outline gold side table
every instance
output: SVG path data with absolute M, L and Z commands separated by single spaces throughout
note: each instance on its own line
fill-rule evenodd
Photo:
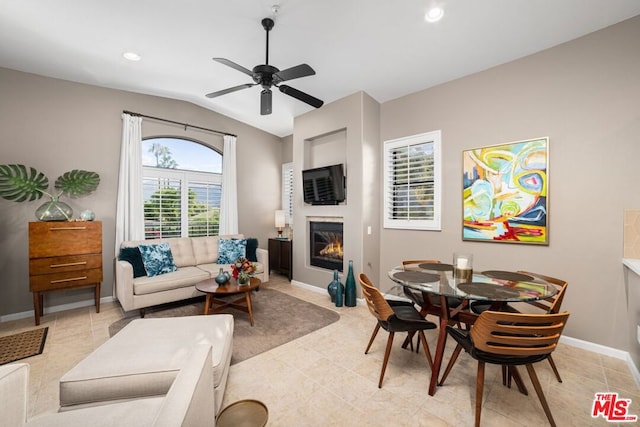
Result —
M 221 411 L 216 420 L 216 427 L 263 427 L 267 424 L 268 418 L 268 410 L 265 404 L 257 400 L 247 399 L 235 402 L 226 407 Z

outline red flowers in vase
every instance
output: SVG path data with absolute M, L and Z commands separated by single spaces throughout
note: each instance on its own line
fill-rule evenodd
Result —
M 239 283 L 244 284 L 248 283 L 252 275 L 256 270 L 256 264 L 243 257 L 238 257 L 231 266 L 233 279 L 234 277 Z

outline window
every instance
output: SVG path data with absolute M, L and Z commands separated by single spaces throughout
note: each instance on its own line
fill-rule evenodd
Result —
M 286 163 L 282 165 L 282 208 L 285 213 L 285 222 L 288 224 L 292 224 L 293 212 L 293 187 L 294 183 L 293 170 L 293 163 Z
M 211 148 L 193 141 L 177 138 L 151 138 L 143 141 L 143 182 L 145 239 L 218 235 L 222 179 L 221 173 L 222 155 Z
M 401 229 L 440 230 L 441 206 L 441 161 L 440 157 L 441 149 L 441 134 L 440 130 L 384 142 L 384 227 Z

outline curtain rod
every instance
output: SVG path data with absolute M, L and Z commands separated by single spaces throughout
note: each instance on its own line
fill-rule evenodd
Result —
M 187 123 L 183 123 L 171 120 L 161 118 L 142 114 L 140 113 L 132 112 L 127 110 L 123 110 L 123 113 L 128 114 L 133 116 L 137 116 L 146 118 L 165 122 L 183 126 L 185 127 L 185 131 L 189 127 L 195 129 L 206 131 L 222 135 L 237 137 L 236 135 L 207 128 L 193 125 Z

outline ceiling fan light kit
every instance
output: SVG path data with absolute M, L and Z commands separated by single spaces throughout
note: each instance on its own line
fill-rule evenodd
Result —
M 315 71 L 307 64 L 301 64 L 281 71 L 276 67 L 269 65 L 269 32 L 274 28 L 274 21 L 270 18 L 264 18 L 261 22 L 266 34 L 266 53 L 265 64 L 257 65 L 250 70 L 226 58 L 213 58 L 213 60 L 220 63 L 237 70 L 251 77 L 254 82 L 240 85 L 221 90 L 207 94 L 206 97 L 213 98 L 244 89 L 257 85 L 262 85 L 260 101 L 260 109 L 261 115 L 268 115 L 272 113 L 272 94 L 271 87 L 275 86 L 283 93 L 316 108 L 320 108 L 323 104 L 323 101 L 297 89 L 280 83 L 291 80 L 308 76 L 315 75 Z

